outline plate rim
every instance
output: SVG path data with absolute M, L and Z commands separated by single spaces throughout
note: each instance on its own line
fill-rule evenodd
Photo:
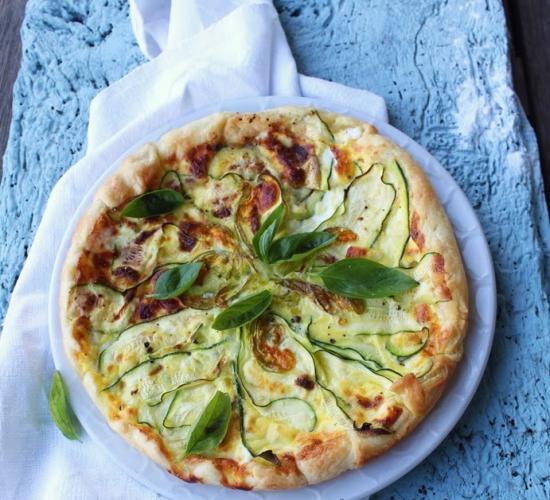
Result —
M 152 465 L 166 475 L 170 483 L 175 478 L 174 488 L 196 496 L 215 492 L 218 498 L 235 498 L 256 495 L 260 498 L 269 498 L 274 493 L 279 498 L 313 490 L 317 498 L 332 498 L 330 492 L 340 481 L 342 489 L 338 490 L 338 498 L 358 499 L 379 491 L 402 477 L 419 464 L 436 449 L 453 429 L 468 407 L 482 379 L 489 357 L 494 337 L 496 317 L 496 286 L 493 262 L 487 241 L 478 218 L 461 188 L 447 171 L 431 154 L 405 134 L 388 123 L 374 118 L 366 113 L 337 104 L 325 99 L 301 97 L 263 96 L 228 100 L 179 115 L 151 131 L 147 130 L 130 140 L 130 144 L 102 173 L 84 195 L 67 226 L 57 252 L 50 282 L 48 305 L 48 323 L 49 337 L 55 368 L 61 371 L 68 387 L 74 411 L 87 434 L 107 452 L 115 462 L 137 481 L 153 491 L 174 498 L 174 493 L 149 480 L 128 461 L 133 461 L 137 453 Z M 420 427 L 425 426 L 433 420 L 435 411 L 445 405 L 451 388 L 455 385 L 466 363 L 462 359 L 435 406 L 414 430 L 390 450 L 359 468 L 348 471 L 331 480 L 297 489 L 283 490 L 255 490 L 251 492 L 239 492 L 218 486 L 193 484 L 177 479 L 133 447 L 110 428 L 107 422 L 88 394 L 65 352 L 60 324 L 59 309 L 60 276 L 67 252 L 76 226 L 86 209 L 90 206 L 95 194 L 107 177 L 114 173 L 124 159 L 140 145 L 148 141 L 155 141 L 168 131 L 219 111 L 240 112 L 262 111 L 283 106 L 314 107 L 354 117 L 374 125 L 380 133 L 400 145 L 412 156 L 428 177 L 450 220 L 451 214 L 446 206 L 449 202 L 442 199 L 432 178 L 434 174 L 427 171 L 427 165 L 441 176 L 459 205 L 465 208 L 478 233 L 475 239 L 485 263 L 485 278 L 489 289 L 483 312 L 483 317 L 488 335 L 481 345 L 483 350 L 474 371 L 468 375 L 469 385 L 461 401 L 451 406 L 451 415 L 446 415 L 446 421 L 439 433 L 431 433 L 431 440 L 413 453 L 412 457 L 400 460 L 397 469 L 385 471 L 385 476 L 374 481 L 368 481 L 368 467 L 390 455 L 396 447 L 411 440 L 419 431 Z M 363 474 L 364 490 L 345 493 L 346 479 Z M 107 445 L 104 438 L 113 434 L 123 442 L 121 449 L 128 447 L 127 457 L 119 456 L 120 452 Z M 464 345 L 475 342 L 471 337 L 473 328 L 470 319 Z M 453 227 L 466 269 L 466 260 L 457 229 Z M 470 288 L 469 307 L 471 316 L 474 308 L 475 295 Z M 116 147 L 116 142 L 124 142 L 119 134 L 107 146 Z M 75 165 L 91 160 L 98 152 L 86 156 Z M 475 281 L 468 276 L 469 289 Z M 103 423 L 98 422 L 94 410 L 98 413 Z M 177 490 L 179 498 L 184 493 Z M 107 433 L 100 427 L 107 427 Z

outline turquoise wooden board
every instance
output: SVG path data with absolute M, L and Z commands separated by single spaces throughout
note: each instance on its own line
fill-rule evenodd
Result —
M 457 180 L 479 215 L 493 254 L 499 292 L 499 311 L 494 348 L 485 377 L 469 409 L 446 441 L 424 462 L 399 481 L 376 495 L 376 499 L 403 498 L 548 498 L 549 439 L 546 395 L 549 391 L 550 310 L 549 306 L 550 228 L 544 199 L 535 137 L 512 90 L 505 20 L 500 0 L 321 0 L 313 1 L 279 0 L 275 2 L 300 69 L 304 73 L 375 91 L 387 100 L 391 122 L 433 153 Z M 22 29 L 23 43 L 22 67 L 14 90 L 14 115 L 0 189 L 0 319 L 4 315 L 12 289 L 25 258 L 52 186 L 65 170 L 81 156 L 85 146 L 89 100 L 101 89 L 144 61 L 134 41 L 125 1 L 30 0 Z

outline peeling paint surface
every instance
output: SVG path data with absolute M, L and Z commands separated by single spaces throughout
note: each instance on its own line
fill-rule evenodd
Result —
M 511 88 L 510 68 L 504 14 L 500 0 L 275 0 L 276 5 L 301 72 L 377 92 L 387 100 L 391 122 L 429 150 L 448 169 L 466 193 L 484 226 L 495 263 L 499 304 L 495 343 L 486 374 L 472 403 L 454 431 L 428 459 L 396 483 L 375 495 L 375 499 L 444 498 L 550 498 L 548 412 L 550 331 L 549 288 L 550 232 L 534 135 Z M 23 64 L 15 86 L 13 120 L 0 189 L 0 319 L 4 315 L 11 292 L 29 248 L 51 188 L 66 169 L 81 157 L 85 144 L 89 101 L 98 91 L 144 61 L 134 41 L 129 22 L 126 2 L 119 0 L 29 0 L 23 28 Z

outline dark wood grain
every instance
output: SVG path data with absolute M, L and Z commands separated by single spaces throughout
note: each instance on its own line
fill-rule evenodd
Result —
M 11 119 L 12 101 L 12 88 L 20 66 L 21 50 L 20 28 L 24 13 L 26 0 L 0 0 L 0 178 L 2 173 L 3 157 L 8 137 Z
M 550 86 L 548 82 L 550 78 L 550 0 L 504 0 L 504 4 L 511 36 L 512 51 L 511 55 L 516 92 L 521 100 L 527 115 L 536 132 L 538 142 L 547 202 L 550 206 Z

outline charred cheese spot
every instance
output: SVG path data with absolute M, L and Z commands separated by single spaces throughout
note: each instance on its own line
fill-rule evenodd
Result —
M 417 212 L 412 212 L 410 224 L 410 235 L 412 239 L 416 244 L 421 251 L 424 249 L 425 243 L 425 238 L 423 234 L 419 228 L 419 216 Z
M 119 278 L 125 283 L 130 285 L 135 283 L 139 280 L 140 276 L 139 272 L 133 268 L 129 266 L 121 266 L 113 269 L 112 274 L 114 277 Z
M 296 385 L 305 389 L 309 391 L 313 390 L 315 386 L 315 382 L 308 374 L 304 374 L 302 375 L 301 375 L 295 379 L 295 383 Z
M 99 299 L 98 295 L 94 293 L 89 292 L 85 292 L 77 295 L 76 301 L 77 309 L 84 313 L 90 313 L 98 305 Z
M 326 231 L 337 235 L 335 243 L 339 244 L 352 242 L 357 240 L 357 236 L 356 233 L 349 229 L 345 228 L 331 228 Z
M 213 215 L 217 218 L 221 218 L 221 219 L 230 217 L 231 215 L 231 209 L 227 207 L 223 206 L 213 211 Z
M 260 176 L 258 184 L 252 188 L 248 194 L 244 196 L 243 200 L 239 205 L 237 212 L 237 218 L 241 226 L 249 233 L 250 238 L 258 231 L 261 225 L 262 217 L 270 211 L 281 202 L 282 195 L 280 186 L 275 178 L 268 174 L 264 174 Z
M 141 232 L 134 240 L 135 244 L 140 245 L 142 244 L 150 238 L 157 231 L 156 227 L 155 229 L 147 230 Z
M 415 307 L 415 311 L 416 317 L 418 322 L 422 324 L 428 323 L 430 321 L 431 317 L 430 307 L 426 304 L 420 304 L 416 306 Z
M 353 179 L 355 169 L 353 164 L 349 157 L 348 153 L 344 150 L 334 145 L 330 148 L 336 159 L 336 172 L 339 177 L 343 177 L 349 179 Z
M 294 188 L 298 188 L 304 186 L 306 179 L 306 173 L 304 166 L 313 154 L 313 147 L 310 145 L 305 145 L 294 143 L 295 139 L 289 136 L 288 140 L 292 144 L 284 144 L 281 139 L 279 133 L 275 132 L 276 128 L 272 128 L 272 130 L 262 144 L 267 149 L 272 152 L 283 167 L 282 177 Z
M 433 260 L 432 266 L 432 270 L 434 274 L 434 280 L 436 284 L 436 288 L 439 295 L 444 300 L 448 300 L 452 299 L 452 294 L 446 282 L 445 275 L 445 261 L 443 255 L 439 254 L 435 254 Z
M 114 252 L 110 251 L 104 251 L 95 253 L 85 250 L 80 256 L 76 268 L 76 284 L 80 285 L 92 282 L 108 282 L 108 278 L 110 273 L 110 269 L 111 263 L 114 257 Z
M 402 407 L 395 406 L 391 406 L 388 410 L 386 416 L 382 418 L 373 420 L 375 424 L 377 424 L 386 429 L 391 429 L 401 415 L 403 411 Z
M 178 233 L 178 237 L 181 250 L 185 252 L 189 252 L 193 249 L 197 242 L 197 239 L 190 233 L 195 231 L 194 230 L 197 225 L 196 223 L 185 221 L 180 224 Z
M 190 172 L 196 179 L 203 179 L 207 177 L 208 173 L 208 166 L 211 159 L 220 148 L 220 146 L 214 144 L 204 143 L 191 148 L 185 156 L 190 164 Z
M 379 406 L 382 402 L 384 398 L 380 395 L 378 395 L 373 398 L 371 398 L 357 394 L 356 397 L 357 402 L 364 408 L 369 409 L 375 408 Z
M 368 253 L 368 249 L 354 246 L 349 246 L 346 252 L 346 258 L 365 257 Z
M 217 458 L 212 460 L 221 475 L 221 484 L 227 487 L 244 490 L 251 490 L 252 488 L 247 482 L 246 466 L 240 465 L 236 460 L 225 458 Z
M 133 322 L 145 321 L 150 320 L 165 314 L 173 313 L 181 309 L 182 305 L 181 301 L 176 298 L 161 300 L 143 297 L 136 305 L 132 318 Z
M 155 376 L 156 375 L 161 372 L 163 368 L 162 365 L 157 365 L 157 366 L 150 371 L 149 371 L 148 375 L 151 377 Z
M 77 318 L 73 324 L 72 331 L 73 338 L 77 341 L 82 351 L 87 352 L 89 346 L 88 342 L 91 331 L 91 323 L 88 317 L 82 316 Z

